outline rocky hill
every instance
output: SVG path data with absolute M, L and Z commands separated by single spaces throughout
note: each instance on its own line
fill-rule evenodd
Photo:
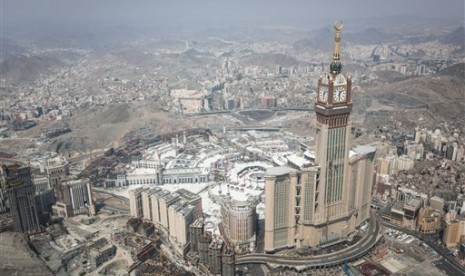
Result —
M 126 133 L 134 129 L 143 127 L 147 127 L 159 133 L 165 133 L 170 132 L 187 127 L 187 122 L 176 118 L 176 115 L 159 111 L 159 108 L 156 103 L 146 102 L 131 102 L 133 103 L 115 104 L 102 107 L 93 107 L 71 118 L 69 125 L 73 131 L 50 141 L 48 148 L 51 150 L 61 152 L 72 150 L 84 151 L 90 149 L 103 148 L 111 146 L 117 146 Z
M 462 26 L 461 26 L 456 29 L 448 34 L 447 34 L 441 38 L 441 42 L 445 44 L 451 44 L 460 46 L 463 48 L 465 44 L 465 28 Z
M 30 56 L 22 55 L 18 56 L 14 55 L 10 55 L 6 54 L 1 63 L 2 71 L 2 79 L 4 79 L 13 82 L 19 82 L 23 81 L 28 82 L 34 81 L 40 74 L 46 74 L 66 64 L 56 57 L 47 55 L 43 56 Z
M 400 78 L 382 83 L 378 81 L 373 82 L 365 86 L 365 97 L 377 101 L 394 110 L 407 110 L 420 109 L 427 110 L 434 114 L 438 119 L 454 120 L 455 119 L 462 119 L 465 112 L 465 79 L 463 78 L 465 70 L 465 64 L 461 63 L 450 67 L 433 76 L 415 76 L 404 78 Z

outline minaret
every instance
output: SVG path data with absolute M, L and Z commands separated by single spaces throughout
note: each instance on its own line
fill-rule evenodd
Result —
M 341 218 L 349 216 L 347 195 L 348 193 L 348 182 L 345 176 L 347 170 L 348 162 L 349 139 L 350 133 L 349 116 L 352 108 L 351 93 L 351 81 L 349 77 L 341 73 L 342 65 L 340 58 L 340 32 L 343 26 L 342 21 L 339 25 L 335 21 L 334 26 L 335 32 L 334 49 L 330 66 L 330 72 L 321 77 L 318 82 L 318 93 L 315 105 L 316 116 L 317 120 L 316 125 L 317 130 L 316 139 L 316 162 L 320 169 L 320 175 L 317 193 L 319 198 L 315 198 L 315 214 L 318 219 L 317 223 L 325 225 L 322 235 L 327 240 L 342 235 L 339 228 L 348 226 L 340 224 Z

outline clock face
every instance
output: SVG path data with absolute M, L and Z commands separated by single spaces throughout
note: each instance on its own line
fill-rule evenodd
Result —
M 328 99 L 328 87 L 324 86 L 320 86 L 319 91 L 319 100 L 323 102 L 326 102 Z
M 344 87 L 337 87 L 333 93 L 334 101 L 339 102 L 344 101 L 346 98 L 346 91 Z

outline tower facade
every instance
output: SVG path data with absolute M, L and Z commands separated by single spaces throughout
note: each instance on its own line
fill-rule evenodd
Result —
M 10 211 L 14 225 L 14 231 L 22 233 L 40 231 L 39 220 L 34 196 L 35 194 L 35 188 L 32 181 L 29 167 L 14 164 L 9 166 L 3 165 L 0 168 L 0 180 L 2 187 L 6 192 L 10 207 Z
M 267 169 L 265 176 L 265 211 L 266 215 L 265 224 L 265 237 L 264 246 L 265 252 L 271 253 L 281 249 L 290 248 L 295 247 L 295 234 L 296 226 L 295 209 L 298 204 L 296 200 L 296 187 L 298 184 L 298 171 L 288 167 L 275 167 Z
M 89 179 L 81 179 L 79 180 L 73 180 L 65 181 L 61 183 L 54 186 L 55 190 L 56 200 L 56 204 L 52 208 L 54 214 L 65 217 L 70 217 L 81 214 L 86 214 L 91 215 L 95 214 L 95 207 L 93 203 Z
M 352 108 L 351 81 L 350 77 L 342 73 L 342 64 L 340 58 L 340 31 L 344 25 L 334 23 L 335 32 L 334 49 L 329 72 L 322 76 L 318 81 L 318 94 L 315 102 L 316 122 L 316 156 L 314 165 L 300 167 L 296 170 L 286 167 L 269 168 L 265 176 L 265 240 L 264 244 L 265 252 L 270 253 L 286 248 L 293 248 L 308 252 L 350 239 L 350 235 L 362 223 L 368 219 L 373 179 L 373 161 L 375 148 L 367 146 L 359 146 L 354 149 L 349 157 L 350 135 L 350 123 L 349 118 Z
M 316 119 L 316 165 L 320 167 L 319 188 L 317 192 L 321 195 L 318 200 L 318 205 L 315 209 L 315 223 L 323 225 L 319 234 L 323 240 L 330 241 L 346 235 L 347 231 L 341 231 L 341 227 L 346 228 L 350 226 L 343 222 L 349 217 L 348 199 L 349 185 L 347 176 L 350 130 L 349 116 L 352 108 L 351 89 L 351 78 L 342 73 L 342 64 L 340 58 L 340 32 L 343 25 L 334 23 L 335 36 L 333 56 L 330 66 L 330 72 L 321 77 L 318 82 L 318 95 L 315 103 Z

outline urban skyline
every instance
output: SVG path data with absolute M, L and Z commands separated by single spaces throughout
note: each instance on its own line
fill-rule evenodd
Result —
M 8 262 L 0 262 L 0 269 L 6 273 L 26 275 L 91 275 L 98 274 L 151 275 L 354 275 L 381 274 L 458 275 L 465 272 L 465 181 L 465 120 L 465 80 L 465 34 L 462 2 L 450 0 L 448 6 L 431 1 L 393 2 L 324 3 L 301 1 L 286 3 L 277 1 L 224 3 L 215 1 L 128 3 L 107 1 L 70 3 L 47 0 L 40 5 L 28 0 L 2 3 L 0 101 L 0 254 L 8 257 Z

